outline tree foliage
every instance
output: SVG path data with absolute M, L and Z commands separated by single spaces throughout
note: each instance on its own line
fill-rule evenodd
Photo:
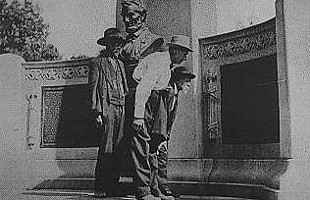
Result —
M 47 37 L 49 34 L 49 25 L 43 22 L 43 18 L 40 13 L 41 11 L 38 4 L 34 4 L 31 0 L 23 0 L 22 2 L 19 0 L 14 0 L 9 3 L 8 4 L 8 0 L 0 0 L 0 54 L 9 53 L 13 53 L 17 54 L 21 56 L 27 61 L 44 61 L 59 60 L 60 56 L 58 50 L 54 45 L 47 43 Z

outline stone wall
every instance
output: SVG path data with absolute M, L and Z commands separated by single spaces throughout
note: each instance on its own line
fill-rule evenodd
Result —
M 86 180 L 93 177 L 95 163 L 97 155 L 98 136 L 92 128 L 90 121 L 90 111 L 88 105 L 88 70 L 89 59 L 69 61 L 47 62 L 24 62 L 23 59 L 15 55 L 1 55 L 1 73 L 0 77 L 1 83 L 1 144 L 2 150 L 0 155 L 2 160 L 6 162 L 1 162 L 1 186 L 6 187 L 12 187 L 12 182 L 20 188 L 49 187 L 56 187 L 50 182 L 57 180 L 66 180 L 79 179 Z M 64 183 L 59 182 L 58 187 L 62 188 Z M 77 187 L 76 183 L 71 186 Z
M 33 144 L 29 153 L 32 159 L 32 163 L 28 166 L 29 173 L 32 181 L 29 187 L 56 187 L 48 184 L 52 180 L 68 180 L 81 178 L 83 180 L 93 177 L 95 163 L 97 155 L 97 146 L 99 134 L 95 134 L 92 126 L 88 101 L 89 94 L 88 89 L 88 85 L 89 59 L 78 60 L 54 62 L 44 62 L 22 63 L 25 70 L 25 95 L 29 97 L 28 135 L 33 139 Z M 60 183 L 58 187 L 62 187 Z
M 21 57 L 11 54 L 0 55 L 0 111 L 0 137 L 1 135 L 0 144 L 1 148 L 0 155 L 1 162 L 0 165 L 0 174 L 1 178 L 0 183 L 0 188 L 23 188 L 23 184 L 27 179 L 27 173 L 25 173 L 27 159 L 26 148 L 27 150 L 26 141 L 27 137 L 26 132 L 27 128 L 25 124 L 26 116 L 26 100 L 23 92 L 24 84 L 23 77 L 24 71 L 22 65 L 24 61 Z

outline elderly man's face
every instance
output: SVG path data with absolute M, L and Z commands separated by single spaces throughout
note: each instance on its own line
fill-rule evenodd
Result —
M 188 50 L 179 48 L 172 48 L 172 49 L 168 51 L 172 52 L 170 53 L 171 59 L 172 62 L 178 64 L 179 64 L 184 61 L 186 61 L 188 53 Z
M 177 81 L 176 82 L 176 83 L 178 90 L 183 90 L 184 93 L 186 93 L 189 89 L 191 85 L 191 79 L 187 77 L 183 77 L 183 78 Z
M 123 45 L 120 41 L 114 41 L 106 45 L 106 47 L 107 51 L 112 53 L 117 56 L 118 56 L 118 55 L 120 52 Z
M 121 14 L 126 27 L 126 32 L 130 33 L 134 33 L 136 32 L 143 26 L 144 22 L 144 17 L 146 16 L 142 16 L 141 12 L 137 11 L 135 7 L 134 6 L 130 6 L 128 7 L 123 7 L 122 10 L 122 14 Z

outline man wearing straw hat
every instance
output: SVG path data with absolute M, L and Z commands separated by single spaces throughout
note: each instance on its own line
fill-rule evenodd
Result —
M 89 81 L 91 96 L 91 108 L 93 112 L 95 125 L 102 135 L 100 143 L 95 171 L 95 175 L 94 196 L 100 198 L 104 198 L 115 195 L 116 192 L 121 171 L 121 158 L 123 151 L 123 136 L 125 95 L 128 91 L 125 72 L 123 63 L 118 58 L 121 48 L 124 44 L 124 39 L 121 37 L 119 29 L 115 28 L 109 28 L 104 33 L 104 37 L 97 40 L 97 44 L 107 47 L 104 53 L 92 60 L 90 68 Z
M 136 88 L 135 98 L 133 127 L 135 131 L 132 141 L 131 152 L 135 168 L 134 183 L 137 190 L 137 198 L 145 200 L 156 200 L 157 198 L 173 200 L 173 196 L 166 196 L 161 193 L 158 188 L 157 175 L 158 177 L 158 162 L 156 154 L 159 144 L 168 139 L 169 137 L 167 129 L 167 120 L 168 118 L 166 106 L 164 102 L 164 98 L 171 78 L 171 70 L 175 64 L 176 65 L 186 60 L 188 53 L 192 51 L 189 45 L 190 44 L 189 37 L 185 36 L 177 35 L 172 37 L 171 42 L 166 44 L 169 46 L 169 52 L 156 52 L 144 58 L 135 69 L 133 73 L 133 78 L 138 84 Z

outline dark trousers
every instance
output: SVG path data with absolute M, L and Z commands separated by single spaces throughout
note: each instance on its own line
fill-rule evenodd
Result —
M 157 159 L 158 157 L 158 178 L 157 176 L 158 182 L 158 186 L 160 190 L 161 191 L 162 191 L 166 188 L 169 188 L 168 183 L 168 175 L 167 171 L 168 157 L 168 141 L 165 141 L 165 144 L 161 145 L 159 149 L 158 150 Z
M 155 122 L 155 117 L 159 112 L 159 107 L 161 97 L 158 92 L 152 91 L 151 95 L 148 100 L 145 107 L 145 116 L 144 114 L 145 125 L 141 130 L 137 132 L 131 129 L 133 132 L 132 136 L 132 140 L 130 151 L 134 167 L 134 184 L 137 191 L 137 197 L 141 197 L 149 194 L 153 194 L 154 196 L 158 196 L 160 192 L 158 186 L 158 182 L 157 178 L 158 174 L 158 162 L 156 154 L 162 137 L 158 134 L 154 134 L 152 130 L 155 128 L 157 131 L 161 127 L 154 127 Z M 134 99 L 135 98 L 131 97 L 132 104 L 130 105 L 134 105 Z M 133 107 L 132 109 L 132 117 L 133 119 Z M 126 117 L 127 115 L 130 113 L 126 113 Z M 132 125 L 132 120 L 131 121 L 131 127 Z
M 137 191 L 137 197 L 141 197 L 150 194 L 157 196 L 159 195 L 158 180 L 157 181 L 158 169 L 158 163 L 157 158 L 156 151 L 158 147 L 158 144 L 152 142 L 149 134 L 148 133 L 146 128 L 143 128 L 141 131 L 137 132 L 133 137 L 132 143 L 131 152 L 132 157 L 135 168 L 134 179 L 134 183 L 136 187 Z
M 178 93 L 175 93 L 175 90 L 171 89 L 168 93 L 164 93 L 164 97 L 163 98 L 166 105 L 167 111 L 167 138 L 160 146 L 158 150 L 158 181 L 159 189 L 162 191 L 169 189 L 168 182 L 168 172 L 167 168 L 168 162 L 168 143 L 170 136 L 172 126 L 175 120 L 177 111 L 178 103 Z
M 102 134 L 103 134 L 101 143 L 99 147 L 96 166 L 95 171 L 95 179 L 94 190 L 97 192 L 101 192 L 116 193 L 118 184 L 121 173 L 121 169 L 124 152 L 123 137 L 124 113 L 124 106 L 109 104 L 109 110 L 105 124 L 102 130 Z

